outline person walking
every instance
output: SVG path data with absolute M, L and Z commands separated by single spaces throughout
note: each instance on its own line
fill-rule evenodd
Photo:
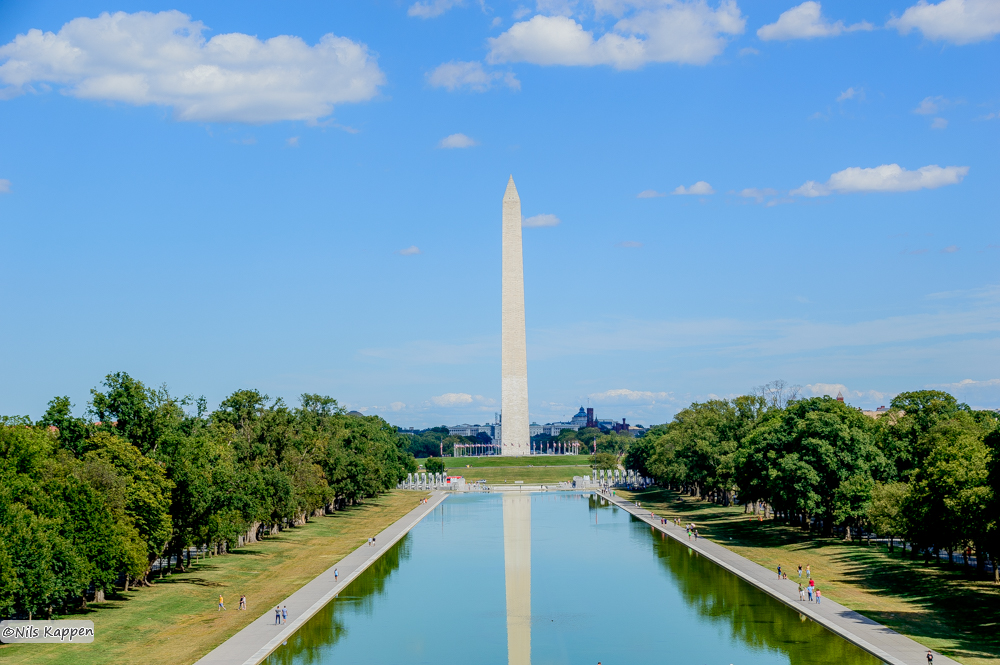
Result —
M 927 653 L 926 658 L 928 665 L 932 665 L 933 663 L 933 659 L 934 657 L 932 651 L 928 650 Z
M 339 575 L 338 569 L 336 568 L 335 567 L 334 573 L 335 579 L 335 583 L 337 582 Z
M 799 583 L 798 588 L 799 600 L 804 602 L 805 598 L 805 590 L 801 583 Z
M 275 625 L 277 625 L 281 623 L 281 611 L 279 606 L 276 606 L 275 611 Z
M 221 611 L 226 610 L 225 606 L 224 605 L 224 600 L 222 595 L 220 593 L 218 604 L 218 610 L 216 611 Z
M 806 567 L 806 576 L 807 578 L 811 578 L 811 569 L 809 564 L 807 564 Z
M 820 605 L 822 595 L 820 589 L 816 588 L 815 591 L 815 602 Z
M 782 569 L 780 564 L 778 564 L 777 569 L 777 571 L 778 579 L 782 579 Z
M 809 586 L 807 589 L 808 598 L 809 602 L 813 602 L 813 587 Z
M 287 606 L 283 606 L 281 614 L 282 618 L 282 622 L 283 624 L 287 622 Z
M 241 595 L 239 603 L 239 610 L 246 610 L 246 597 L 245 595 Z
M 798 566 L 798 576 L 801 581 L 802 575 L 802 567 L 800 563 Z

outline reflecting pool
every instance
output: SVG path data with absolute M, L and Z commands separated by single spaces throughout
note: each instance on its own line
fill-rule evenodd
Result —
M 587 493 L 554 492 L 534 494 L 472 494 L 451 496 L 266 660 L 270 665 L 395 664 L 430 664 L 459 661 L 501 665 L 625 664 L 661 662 L 707 665 L 767 665 L 783 663 L 810 665 L 878 665 L 880 661 L 621 510 Z

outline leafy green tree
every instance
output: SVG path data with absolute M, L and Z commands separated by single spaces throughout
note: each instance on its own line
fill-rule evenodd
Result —
M 53 398 L 48 404 L 48 408 L 38 424 L 42 426 L 56 428 L 61 445 L 71 451 L 76 455 L 81 455 L 84 441 L 87 431 L 85 419 L 72 417 L 72 405 L 68 396 Z
M 965 542 L 986 543 L 992 517 L 987 513 L 993 500 L 989 484 L 990 452 L 983 440 L 984 431 L 969 412 L 955 412 L 946 420 L 939 420 L 925 433 L 918 437 L 917 448 L 925 452 L 923 463 L 911 473 L 910 490 L 906 504 L 906 512 L 910 525 L 910 538 L 923 547 L 951 550 Z
M 904 506 L 908 500 L 909 485 L 901 482 L 882 483 L 877 481 L 873 486 L 871 501 L 866 515 L 868 522 L 875 533 L 890 538 L 889 548 L 891 552 L 894 548 L 894 538 L 907 532 L 907 524 L 904 513 Z
M 427 473 L 443 473 L 445 470 L 445 466 L 444 462 L 441 458 L 429 457 L 424 462 L 424 467 Z
M 604 452 L 599 452 L 590 456 L 589 461 L 592 468 L 599 471 L 602 470 L 606 471 L 618 469 L 619 467 L 617 456 L 613 454 Z
M 856 410 L 834 399 L 823 397 L 791 402 L 781 413 L 780 417 L 758 431 L 755 446 L 764 450 L 763 462 L 766 466 L 768 500 L 776 510 L 793 514 L 816 515 L 822 518 L 824 533 L 830 534 L 835 524 L 852 523 L 867 512 L 874 480 L 873 475 L 886 463 L 872 436 L 872 421 Z

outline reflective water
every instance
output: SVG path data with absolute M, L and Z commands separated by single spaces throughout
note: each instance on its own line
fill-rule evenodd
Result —
M 270 665 L 354 663 L 415 664 L 470 660 L 478 664 L 536 665 L 661 662 L 707 665 L 764 665 L 787 663 L 810 665 L 878 665 L 878 660 L 615 507 L 604 505 L 592 495 L 561 492 L 526 495 L 475 494 L 451 496 L 269 658 Z

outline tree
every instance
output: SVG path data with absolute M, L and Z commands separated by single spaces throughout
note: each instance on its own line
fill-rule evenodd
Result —
M 871 527 L 875 533 L 890 538 L 889 550 L 893 551 L 895 537 L 906 532 L 906 522 L 903 509 L 908 497 L 909 487 L 906 483 L 897 482 L 887 483 L 876 482 L 872 490 L 872 497 L 866 516 Z
M 445 470 L 445 466 L 444 462 L 441 458 L 429 457 L 424 462 L 424 467 L 427 473 L 443 473 Z
M 968 412 L 953 411 L 950 418 L 939 421 L 918 437 L 917 448 L 924 452 L 922 464 L 912 471 L 906 513 L 910 523 L 910 537 L 924 548 L 945 548 L 950 554 L 955 546 L 974 541 L 984 552 L 991 521 L 996 517 L 987 513 L 993 500 L 989 484 L 990 452 L 984 441 L 982 428 Z
M 599 452 L 590 456 L 589 460 L 591 467 L 596 470 L 612 471 L 619 468 L 618 459 L 616 455 L 604 452 Z
M 823 397 L 791 402 L 781 413 L 780 417 L 761 430 L 754 443 L 765 450 L 763 462 L 766 467 L 766 491 L 769 501 L 777 510 L 793 514 L 816 515 L 822 517 L 824 534 L 830 535 L 835 524 L 851 523 L 867 512 L 874 480 L 873 475 L 884 463 L 884 458 L 874 443 L 871 420 L 856 410 L 835 399 Z

